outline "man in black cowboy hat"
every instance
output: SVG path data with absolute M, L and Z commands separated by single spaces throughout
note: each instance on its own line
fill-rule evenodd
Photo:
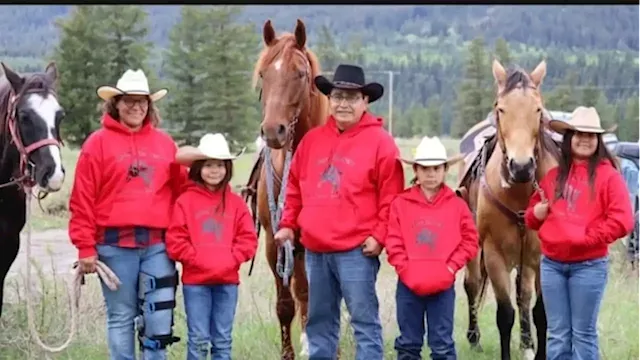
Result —
M 378 257 L 382 250 L 385 239 L 389 205 L 394 196 L 404 189 L 404 177 L 402 167 L 398 160 L 399 151 L 393 139 L 383 128 L 383 120 L 366 111 L 368 105 L 383 96 L 383 86 L 377 83 L 366 83 L 362 68 L 351 65 L 339 65 L 332 81 L 320 76 L 314 78 L 318 90 L 329 97 L 331 113 L 325 125 L 313 129 L 305 135 L 298 147 L 291 164 L 283 214 L 275 240 L 281 244 L 287 239 L 293 239 L 294 231 L 301 230 L 301 241 L 306 249 L 306 267 L 309 284 L 308 321 L 306 327 L 310 360 L 334 358 L 337 352 L 340 327 L 340 302 L 343 297 L 349 312 L 357 343 L 356 360 L 383 360 L 383 341 L 375 285 L 380 265 Z

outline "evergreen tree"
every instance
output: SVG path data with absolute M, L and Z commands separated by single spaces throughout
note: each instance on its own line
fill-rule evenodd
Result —
M 507 41 L 501 37 L 496 40 L 495 45 L 495 55 L 502 65 L 506 68 L 510 66 L 512 61 L 509 50 Z
M 455 117 L 451 131 L 451 136 L 461 136 L 471 127 L 478 122 L 484 120 L 492 107 L 491 105 L 494 97 L 489 74 L 490 69 L 484 47 L 484 40 L 481 38 L 475 38 L 469 45 L 465 69 L 465 74 L 458 91 L 456 105 Z

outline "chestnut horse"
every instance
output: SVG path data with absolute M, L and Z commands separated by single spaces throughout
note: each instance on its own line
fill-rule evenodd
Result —
M 479 342 L 480 336 L 477 319 L 477 311 L 485 294 L 487 278 L 490 278 L 497 305 L 496 321 L 500 336 L 501 360 L 511 359 L 510 349 L 511 333 L 515 318 L 515 312 L 511 302 L 511 270 L 517 268 L 516 287 L 516 300 L 519 312 L 521 335 L 520 345 L 526 359 L 534 359 L 534 348 L 530 322 L 531 300 L 535 291 L 538 298 L 532 312 L 537 335 L 537 349 L 535 359 L 546 359 L 546 321 L 540 286 L 539 271 L 541 255 L 537 233 L 524 227 L 523 213 L 533 191 L 540 190 L 536 183 L 548 170 L 557 165 L 559 149 L 550 136 L 544 129 L 547 121 L 539 88 L 546 73 L 546 62 L 542 62 L 529 74 L 519 69 L 511 69 L 508 73 L 498 61 L 494 60 L 492 68 L 493 76 L 497 84 L 497 96 L 491 118 L 497 132 L 487 139 L 476 157 L 470 155 L 460 167 L 458 195 L 465 199 L 475 214 L 480 242 L 480 252 L 467 266 L 464 284 L 469 306 L 469 323 L 467 338 L 473 347 L 480 350 Z
M 261 100 L 263 108 L 263 118 L 260 129 L 261 136 L 266 144 L 253 168 L 246 189 L 245 200 L 250 201 L 255 221 L 257 216 L 259 223 L 257 227 L 258 235 L 260 224 L 266 231 L 266 257 L 275 278 L 277 292 L 276 311 L 281 327 L 281 357 L 288 360 L 295 358 L 291 340 L 291 324 L 298 308 L 300 315 L 302 356 L 308 352 L 305 329 L 307 321 L 308 291 L 304 259 L 304 250 L 299 241 L 299 233 L 293 241 L 293 251 L 289 253 L 294 259 L 292 273 L 287 275 L 286 263 L 281 270 L 280 252 L 273 238 L 274 234 L 272 216 L 281 213 L 283 204 L 278 199 L 288 176 L 288 165 L 292 155 L 303 136 L 312 128 L 324 124 L 328 114 L 328 99 L 315 88 L 313 81 L 321 72 L 318 60 L 313 52 L 306 48 L 306 32 L 304 22 L 298 20 L 293 34 L 286 33 L 277 38 L 270 20 L 264 24 L 263 33 L 264 47 L 254 68 L 254 87 L 261 78 Z M 282 282 L 287 280 L 291 274 L 291 285 Z M 280 221 L 277 215 L 275 222 Z M 273 181 L 272 185 L 267 183 Z

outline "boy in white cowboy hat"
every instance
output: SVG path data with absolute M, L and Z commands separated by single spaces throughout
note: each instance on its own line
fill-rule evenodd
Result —
M 601 127 L 600 118 L 595 108 L 580 106 L 573 111 L 571 119 L 566 122 L 551 120 L 548 126 L 563 135 L 559 166 L 550 170 L 539 183 L 544 199 L 539 192 L 534 192 L 525 215 L 526 226 L 537 231 L 543 256 L 540 271 L 542 292 L 548 325 L 547 352 L 548 359 L 578 358 L 583 359 L 599 359 L 597 320 L 600 306 L 607 280 L 608 266 L 608 245 L 632 232 L 634 222 L 630 201 L 622 175 L 617 170 L 617 163 L 603 142 L 602 135 L 606 130 Z
M 235 155 L 231 154 L 226 140 L 221 133 L 203 135 L 198 147 L 186 146 L 179 148 L 176 157 L 177 162 L 189 167 L 190 186 L 177 200 L 171 224 L 167 232 L 167 250 L 171 258 L 182 263 L 182 280 L 188 331 L 188 359 L 205 359 L 211 351 L 214 359 L 231 359 L 232 330 L 238 298 L 239 266 L 253 257 L 257 248 L 257 237 L 251 215 L 243 199 L 232 191 L 229 184 L 233 171 L 232 161 L 245 150 Z M 210 352 L 207 344 L 213 345 Z
M 180 340 L 172 335 L 173 313 L 178 275 L 174 262 L 168 258 L 164 242 L 166 230 L 170 224 L 172 206 L 187 178 L 187 169 L 173 162 L 177 148 L 170 136 L 156 127 L 160 119 L 153 102 L 159 100 L 167 93 L 166 89 L 150 93 L 146 75 L 140 70 L 127 70 L 118 81 L 116 86 L 102 86 L 97 89 L 98 96 L 103 100 L 102 128 L 92 133 L 83 144 L 77 164 L 70 199 L 69 235 L 72 243 L 78 248 L 80 269 L 85 273 L 95 272 L 95 260 L 99 259 L 115 272 L 121 281 L 119 289 L 113 292 L 103 284 L 103 293 L 107 309 L 108 345 L 111 359 L 132 359 L 135 355 L 135 322 L 145 359 L 166 359 L 166 346 Z M 151 283 L 156 283 L 155 288 L 147 287 Z M 156 311 L 147 311 L 153 305 Z
M 463 157 L 448 158 L 445 147 L 437 137 L 424 137 L 417 148 L 413 160 L 400 159 L 412 166 L 415 174 L 412 186 L 397 196 L 391 204 L 389 216 L 388 231 L 385 243 L 389 262 L 396 270 L 399 276 L 396 293 L 397 319 L 401 335 L 395 339 L 395 348 L 399 359 L 420 359 L 425 333 L 425 314 L 428 331 L 427 339 L 432 359 L 457 359 L 453 336 L 455 297 L 454 285 L 456 272 L 466 265 L 476 254 L 478 249 L 478 235 L 472 215 L 466 203 L 455 194 L 444 182 L 448 168 Z

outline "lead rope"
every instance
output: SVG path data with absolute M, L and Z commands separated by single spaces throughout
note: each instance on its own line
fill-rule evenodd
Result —
M 33 307 L 33 301 L 30 290 L 31 280 L 31 236 L 32 232 L 31 211 L 31 202 L 32 192 L 30 187 L 25 187 L 27 220 L 26 249 L 27 264 L 26 275 L 26 283 L 27 315 L 30 334 L 32 339 L 44 350 L 51 353 L 56 353 L 65 350 L 71 343 L 77 331 L 77 315 L 81 293 L 81 287 L 84 283 L 84 276 L 77 262 L 74 263 L 75 275 L 72 286 L 65 282 L 68 291 L 70 310 L 70 322 L 71 322 L 69 335 L 64 343 L 56 347 L 45 344 L 42 340 L 36 328 Z M 98 260 L 96 263 L 96 268 L 98 275 L 110 290 L 115 291 L 121 283 L 116 274 L 102 262 Z
M 275 234 L 279 228 L 279 224 L 284 206 L 284 196 L 286 189 L 292 155 L 292 151 L 290 147 L 286 152 L 281 184 L 277 204 L 275 202 L 273 189 L 274 181 L 274 174 L 273 163 L 271 160 L 271 148 L 265 145 L 264 162 L 266 165 L 268 203 L 270 212 L 272 233 Z M 293 239 L 287 239 L 282 246 L 278 246 L 277 250 L 276 271 L 278 275 L 282 278 L 284 287 L 288 287 L 289 283 L 289 279 L 293 272 Z

